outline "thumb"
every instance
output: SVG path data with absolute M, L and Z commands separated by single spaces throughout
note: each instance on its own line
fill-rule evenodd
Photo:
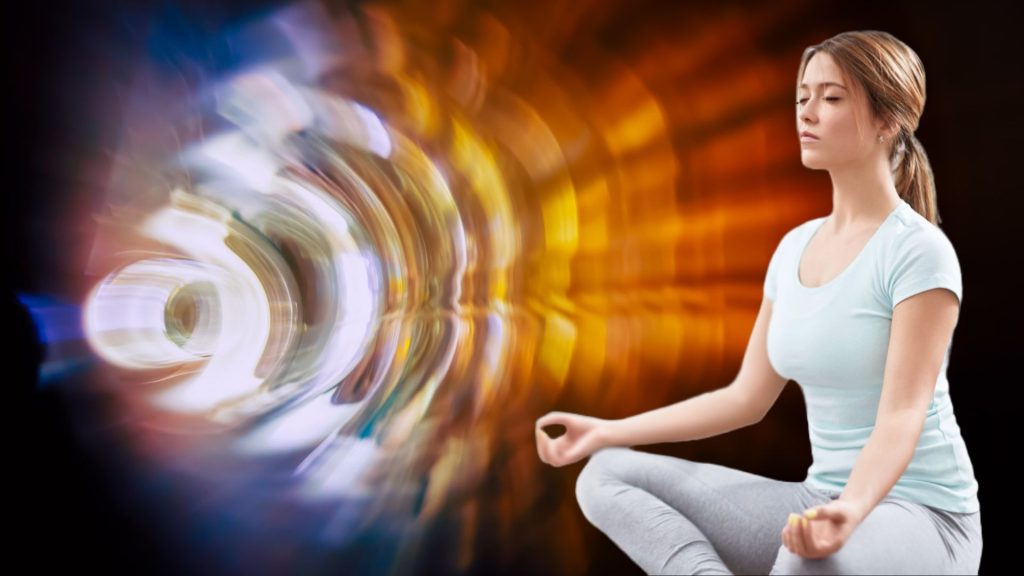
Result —
M 811 508 L 805 511 L 805 517 L 809 519 L 828 519 L 838 521 L 844 521 L 847 517 L 845 511 L 831 504 L 826 504 L 824 505 Z
M 575 463 L 593 453 L 590 447 L 582 441 L 578 441 L 567 447 L 562 453 L 562 456 L 570 463 Z

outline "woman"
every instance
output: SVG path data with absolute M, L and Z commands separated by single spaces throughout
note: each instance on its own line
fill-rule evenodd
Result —
M 890 34 L 878 31 L 851 31 L 805 49 L 798 73 L 797 119 L 803 165 L 829 171 L 833 187 L 833 213 L 800 224 L 785 234 L 770 259 L 764 284 L 764 297 L 738 376 L 729 386 L 662 408 L 620 420 L 605 420 L 557 411 L 539 418 L 536 428 L 539 457 L 551 466 L 564 466 L 591 455 L 575 486 L 582 514 L 648 573 L 769 573 L 773 574 L 978 573 L 983 546 L 977 481 L 952 409 L 946 372 L 962 294 L 959 262 L 953 246 L 938 226 L 934 186 L 927 158 L 914 134 L 925 103 L 925 74 L 917 54 Z M 635 451 L 631 446 L 706 438 L 760 422 L 790 379 L 798 382 L 806 400 L 813 461 L 804 482 L 779 481 L 718 465 Z M 553 440 L 541 428 L 554 424 L 566 426 L 567 433 Z

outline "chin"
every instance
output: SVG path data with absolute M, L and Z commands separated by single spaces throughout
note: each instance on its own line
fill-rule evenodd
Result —
M 811 154 L 801 151 L 801 161 L 804 166 L 810 169 L 827 169 L 827 164 L 818 154 L 810 153 Z

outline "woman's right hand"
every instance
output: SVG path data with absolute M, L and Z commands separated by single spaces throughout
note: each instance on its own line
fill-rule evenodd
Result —
M 609 445 L 607 438 L 607 431 L 610 421 L 566 412 L 551 412 L 538 419 L 535 427 L 538 453 L 541 460 L 550 465 L 559 467 L 574 463 Z M 556 424 L 564 425 L 566 433 L 556 438 L 550 438 L 542 428 Z

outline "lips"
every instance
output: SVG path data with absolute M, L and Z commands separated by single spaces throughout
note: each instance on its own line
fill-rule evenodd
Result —
M 816 139 L 819 139 L 816 135 L 812 133 L 807 131 L 804 131 L 800 133 L 800 137 L 808 137 Z

